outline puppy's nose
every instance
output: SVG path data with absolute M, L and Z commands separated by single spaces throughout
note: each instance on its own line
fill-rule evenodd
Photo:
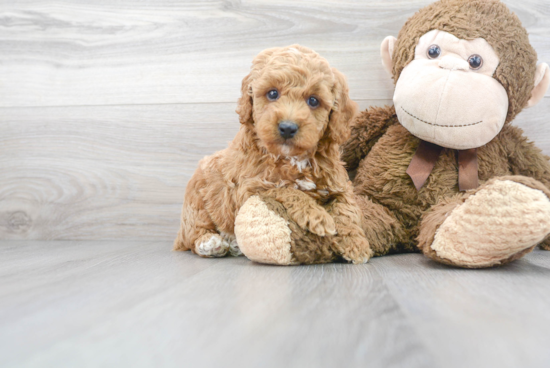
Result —
M 295 123 L 291 121 L 281 121 L 278 126 L 280 135 L 284 138 L 287 139 L 294 137 L 294 136 L 298 130 L 298 125 Z

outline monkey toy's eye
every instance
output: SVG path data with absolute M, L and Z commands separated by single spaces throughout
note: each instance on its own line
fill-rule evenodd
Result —
M 476 54 L 469 56 L 468 62 L 470 66 L 470 68 L 475 70 L 481 68 L 482 64 L 483 66 L 483 61 L 482 57 Z
M 271 101 L 274 101 L 278 99 L 279 98 L 279 94 L 277 90 L 278 89 L 273 89 L 269 91 L 268 91 L 266 95 L 267 99 Z
M 439 46 L 434 44 L 435 45 L 432 45 L 428 48 L 427 53 L 428 57 L 432 59 L 435 59 L 439 57 L 441 53 L 441 50 Z
M 319 101 L 316 97 L 312 96 L 310 96 L 307 100 L 307 104 L 313 109 L 319 106 Z

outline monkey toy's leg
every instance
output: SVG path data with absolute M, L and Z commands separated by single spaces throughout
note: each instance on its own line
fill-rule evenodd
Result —
M 326 213 L 326 218 L 318 213 L 312 217 L 311 223 L 305 220 L 303 211 L 313 208 L 318 210 L 312 203 L 308 205 L 300 200 L 301 194 L 289 195 L 282 189 L 278 189 L 279 193 L 265 193 L 250 197 L 240 209 L 235 222 L 235 234 L 240 248 L 244 255 L 253 261 L 270 264 L 283 265 L 326 263 L 335 260 L 338 256 L 333 252 L 331 236 L 324 236 L 328 231 L 334 231 L 334 222 L 322 207 L 316 205 Z M 322 236 L 311 231 L 312 229 L 323 234 Z M 301 225 L 296 220 L 299 216 Z M 302 203 L 301 210 L 298 204 Z
M 292 188 L 277 188 L 266 192 L 261 195 L 264 197 L 270 197 L 283 204 L 288 216 L 300 227 L 314 234 L 322 237 L 326 235 L 334 235 L 336 231 L 334 220 L 324 208 L 308 195 L 302 191 Z
M 190 250 L 202 257 L 222 257 L 226 255 L 228 251 L 233 255 L 238 255 L 233 252 L 239 250 L 235 239 L 228 236 L 223 236 L 218 233 L 215 226 L 206 209 L 197 187 L 198 187 L 195 175 L 189 182 L 186 191 L 182 211 L 180 228 L 174 244 L 173 250 Z
M 412 243 L 400 222 L 389 209 L 377 203 L 372 202 L 368 197 L 359 194 L 355 194 L 354 198 L 358 205 L 361 212 L 362 218 L 361 225 L 374 256 L 381 256 L 389 253 L 407 251 L 413 251 L 416 249 Z
M 364 263 L 373 255 L 361 226 L 361 213 L 354 200 L 350 183 L 349 191 L 323 208 L 312 198 L 305 193 L 291 188 L 280 188 L 252 197 L 241 207 L 235 223 L 235 232 L 241 250 L 249 258 L 254 261 L 281 265 L 323 263 L 332 261 L 339 257 L 355 263 Z
M 418 240 L 418 245 L 425 255 L 442 263 L 468 268 L 483 268 L 505 264 L 521 257 L 546 239 L 550 232 L 550 191 L 541 183 L 534 179 L 522 176 L 507 176 L 492 179 L 477 189 L 448 198 L 432 207 L 422 218 Z

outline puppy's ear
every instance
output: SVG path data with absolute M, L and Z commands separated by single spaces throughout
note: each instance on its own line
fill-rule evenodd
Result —
M 253 125 L 253 119 L 252 114 L 253 104 L 252 89 L 251 85 L 252 81 L 252 77 L 250 73 L 243 79 L 242 83 L 241 92 L 241 96 L 238 101 L 238 106 L 236 111 L 239 116 L 241 124 L 246 125 Z
M 349 98 L 349 88 L 345 76 L 333 67 L 332 69 L 335 79 L 335 85 L 333 90 L 333 94 L 335 97 L 335 102 L 330 113 L 329 123 L 325 134 L 333 141 L 339 144 L 343 143 L 349 138 L 350 132 L 350 127 L 351 119 L 357 114 L 358 108 L 356 103 Z

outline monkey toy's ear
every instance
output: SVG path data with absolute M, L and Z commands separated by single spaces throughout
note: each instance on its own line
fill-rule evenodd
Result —
M 550 84 L 550 69 L 547 63 L 542 63 L 537 66 L 535 76 L 534 87 L 531 93 L 531 96 L 527 104 L 527 107 L 531 107 L 536 105 L 544 96 L 547 91 Z
M 391 76 L 393 75 L 392 68 L 393 70 L 393 64 L 392 57 L 394 49 L 395 44 L 397 40 L 394 36 L 387 36 L 382 42 L 381 47 L 381 51 L 382 63 L 387 73 Z

